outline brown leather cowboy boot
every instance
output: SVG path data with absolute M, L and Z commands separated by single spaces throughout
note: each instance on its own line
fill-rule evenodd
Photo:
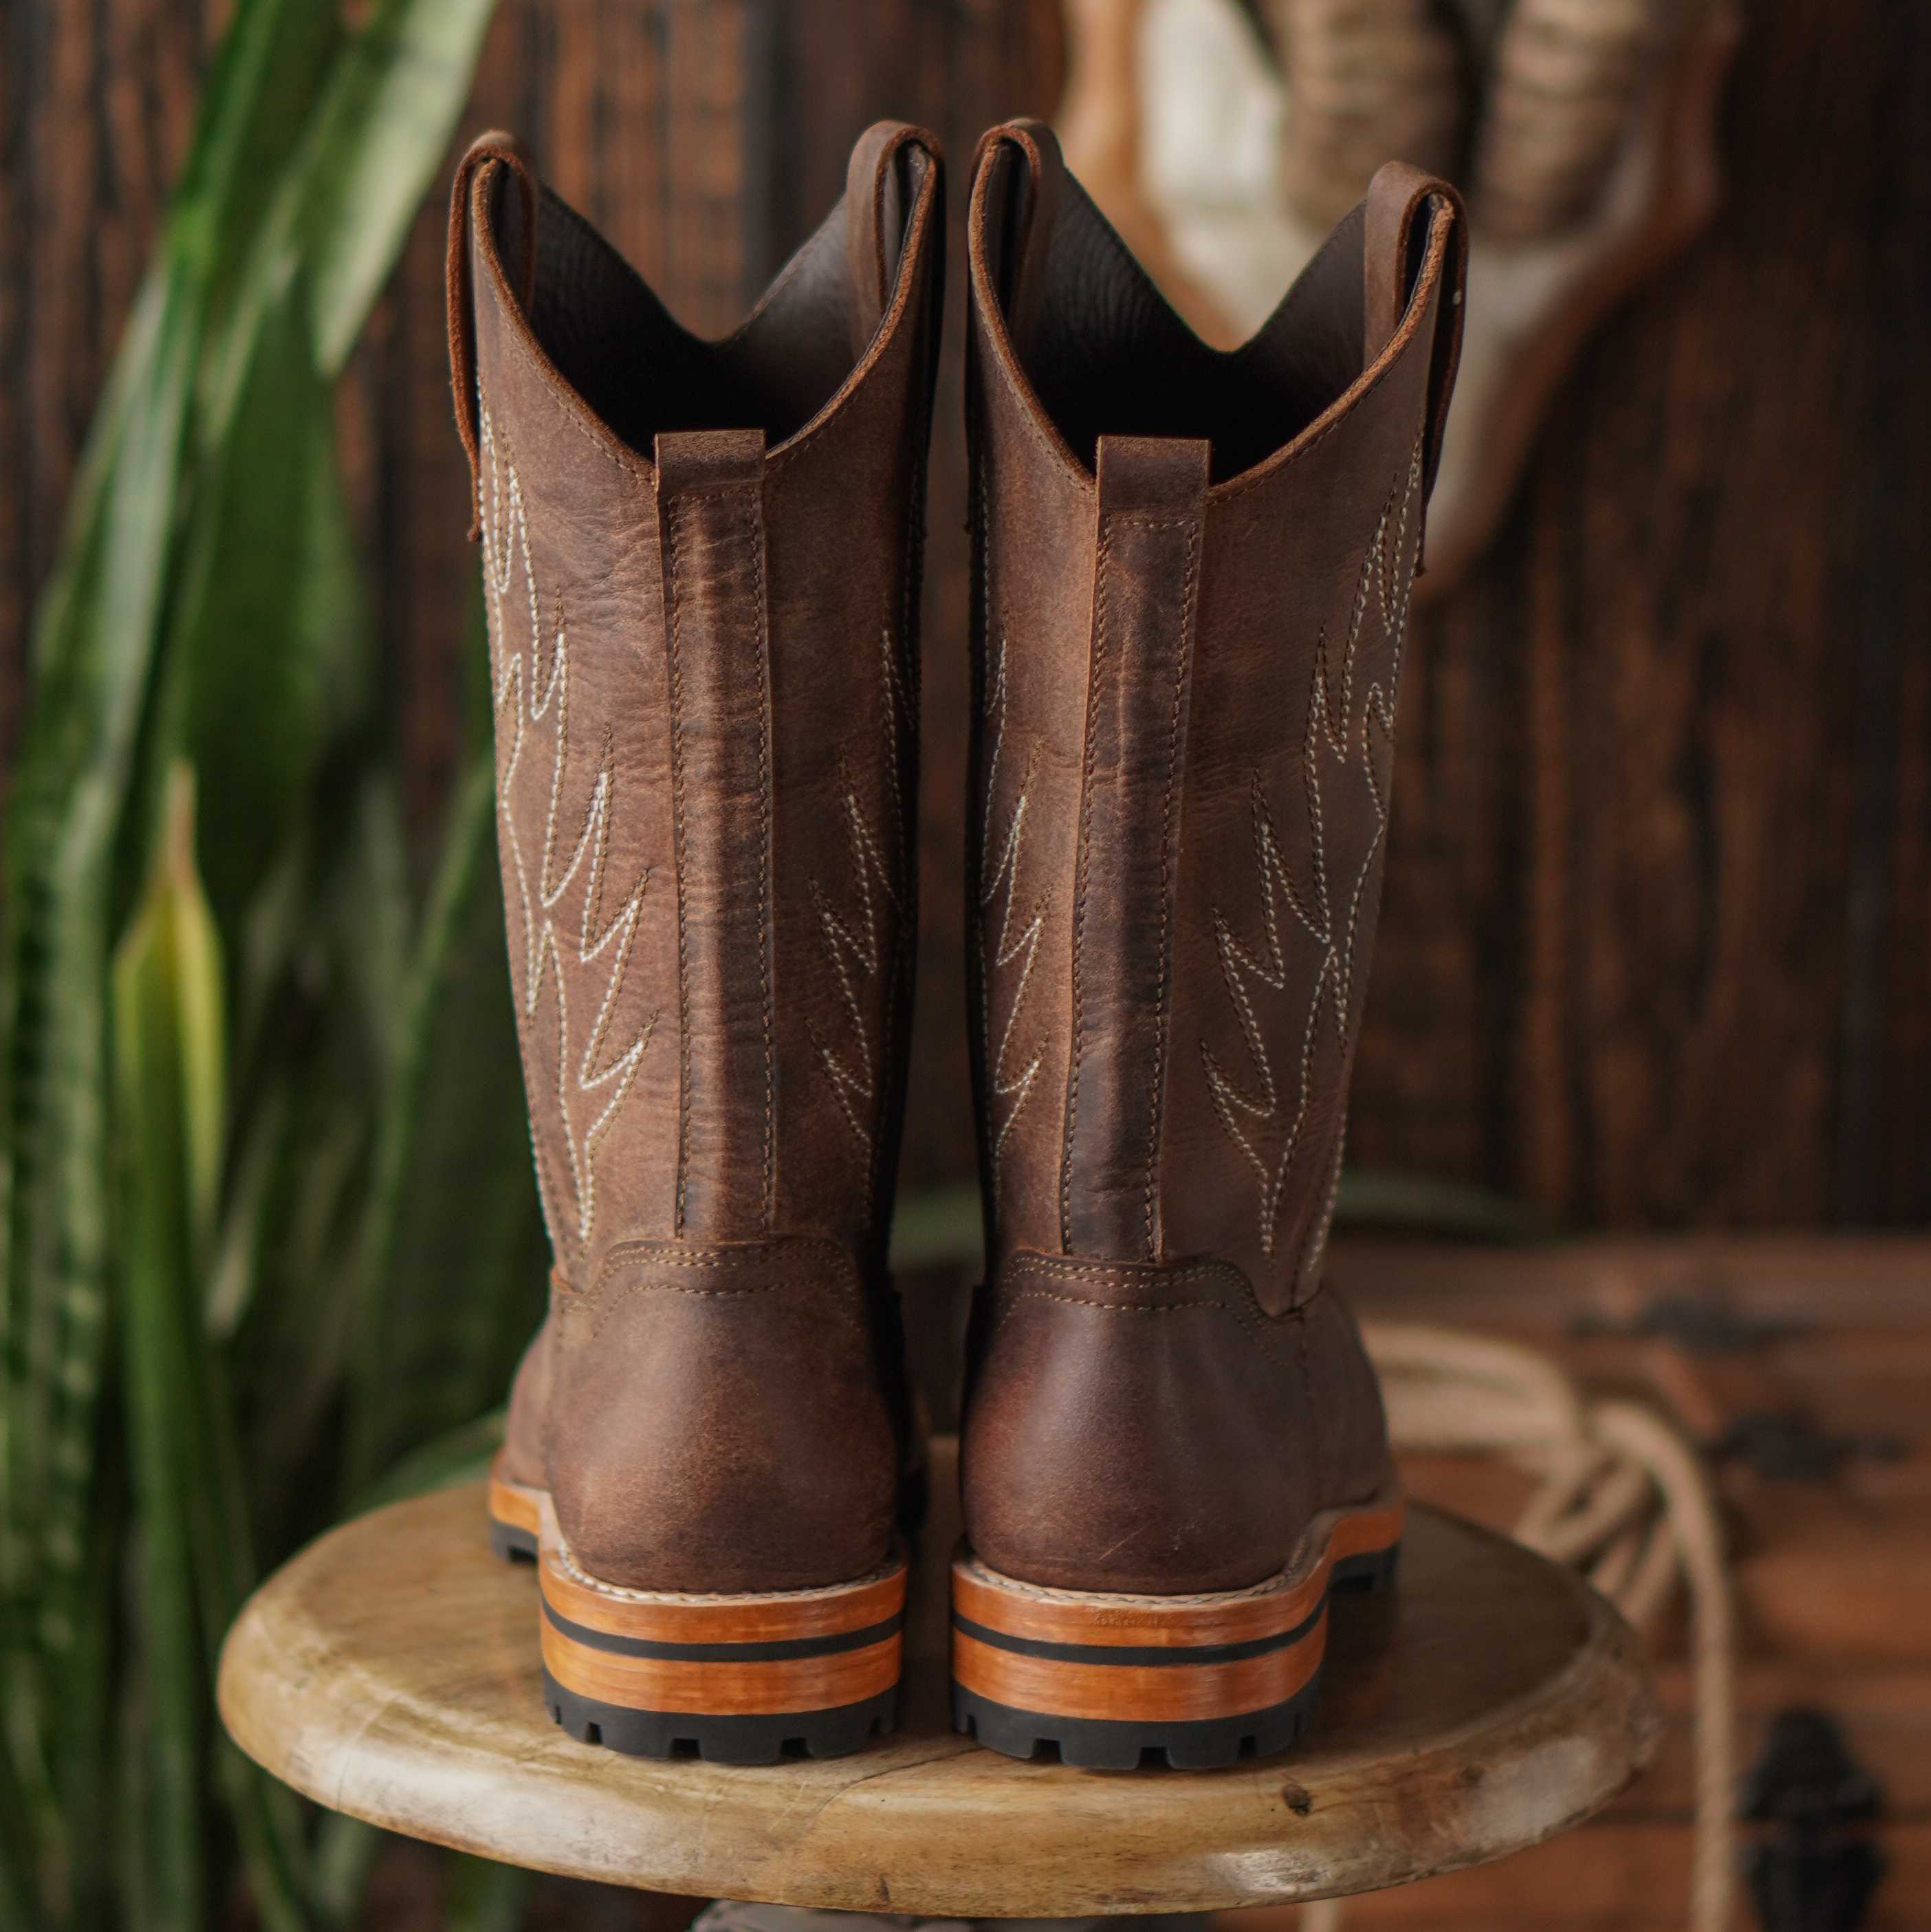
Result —
M 1175 316 L 1062 165 L 1051 134 L 1022 122 L 986 137 L 970 200 L 970 388 L 980 596 L 974 799 L 977 1070 L 989 1260 L 970 1342 L 962 1472 L 968 1543 L 954 1570 L 955 1719 L 986 1744 L 1022 1757 L 1048 1742 L 1075 1765 L 1216 1764 L 1292 1742 L 1312 1700 L 1332 1583 L 1389 1576 L 1402 1522 L 1375 1376 L 1322 1268 L 1381 876 L 1402 636 L 1457 347 L 1464 229 L 1452 190 L 1402 166 L 1384 169 L 1261 332 L 1234 355 L 1209 351 Z
M 535 1162 L 556 1260 L 549 1317 L 519 1373 L 490 1500 L 499 1546 L 535 1551 L 548 1701 L 571 1733 L 634 1753 L 746 1761 L 850 1750 L 893 1722 L 905 1570 L 894 1526 L 908 1455 L 901 1349 L 885 1253 L 904 1090 L 911 968 L 916 636 L 923 475 L 941 297 L 941 167 L 930 136 L 881 124 L 854 152 L 846 197 L 736 334 L 713 343 L 693 338 L 501 136 L 473 147 L 456 182 L 451 239 L 451 350 L 458 419 L 474 470 L 495 682 L 500 857 Z

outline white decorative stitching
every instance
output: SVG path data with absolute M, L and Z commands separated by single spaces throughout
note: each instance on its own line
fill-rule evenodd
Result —
M 848 766 L 841 800 L 859 902 L 858 916 L 849 920 L 834 910 L 817 878 L 809 881 L 824 954 L 838 978 L 855 1038 L 856 1064 L 849 1064 L 813 1024 L 811 1034 L 841 1110 L 868 1154 L 874 1147 L 871 1114 L 877 1096 L 869 1037 L 858 983 L 878 979 L 885 954 L 880 931 L 880 897 L 894 912 L 901 910 L 901 884 L 865 820 Z M 897 775 L 902 700 L 892 637 L 888 626 L 880 632 L 888 796 L 895 817 L 898 812 Z
M 659 1017 L 654 1011 L 629 1042 L 601 1059 L 625 976 L 650 870 L 644 868 L 616 914 L 599 928 L 615 792 L 614 753 L 607 734 L 583 819 L 567 862 L 558 870 L 558 821 L 568 754 L 568 637 L 559 604 L 547 678 L 539 663 L 542 629 L 526 508 L 514 462 L 500 454 L 487 409 L 480 412 L 478 490 L 484 578 L 495 662 L 495 709 L 499 736 L 507 724 L 511 735 L 497 791 L 501 838 L 516 882 L 522 936 L 520 1018 L 533 1022 L 545 980 L 553 976 L 557 1006 L 556 1102 L 570 1171 L 577 1242 L 587 1246 L 595 1220 L 597 1150 L 631 1088 Z M 525 729 L 552 720 L 554 750 L 543 844 L 533 892 L 511 799 L 523 750 Z M 610 954 L 596 1018 L 574 1064 L 574 1093 L 581 1097 L 613 1088 L 601 1111 L 580 1136 L 572 1122 L 569 988 L 574 970 L 590 967 Z M 520 566 L 526 596 L 529 664 L 508 640 L 505 604 Z M 580 872 L 583 875 L 571 960 L 559 941 L 554 915 Z M 558 1235 L 556 1209 L 540 1159 L 538 1171 L 553 1245 Z
M 1009 1070 L 1014 1035 L 1037 957 L 1051 899 L 1042 897 L 1024 926 L 1015 932 L 1026 820 L 1036 766 L 1036 754 L 1029 757 L 1015 802 L 1006 820 L 1003 848 L 981 884 L 979 907 L 982 946 L 995 900 L 1003 897 L 997 941 L 990 948 L 982 976 L 982 1036 L 989 1053 L 988 1076 L 996 1122 L 990 1154 L 991 1192 L 997 1206 L 1003 1150 L 1007 1138 L 1039 1075 L 1044 1052 L 1039 1048 L 1022 1069 Z M 981 850 L 989 859 L 994 850 L 992 818 L 1005 732 L 1006 698 L 1006 638 L 1001 634 L 988 684 L 985 722 L 987 760 L 983 779 L 984 813 Z M 991 1048 L 989 984 L 994 973 L 1003 971 L 1016 960 L 1023 960 L 996 1050 Z M 1010 1101 L 1002 1120 L 997 1118 L 1000 1102 Z
M 1240 940 L 1216 908 L 1214 926 L 1222 972 L 1254 1070 L 1251 1084 L 1235 1079 L 1202 1040 L 1207 1082 L 1220 1122 L 1261 1180 L 1260 1220 L 1263 1253 L 1274 1252 L 1280 1202 L 1306 1130 L 1313 1096 L 1314 1064 L 1325 1002 L 1330 1004 L 1337 1052 L 1343 1052 L 1357 988 L 1356 943 L 1360 916 L 1387 829 L 1387 798 L 1376 759 L 1391 756 L 1399 682 L 1414 571 L 1409 530 L 1422 484 L 1422 448 L 1417 442 L 1405 478 L 1390 494 L 1362 563 L 1341 662 L 1337 700 L 1325 627 L 1317 641 L 1302 761 L 1311 859 L 1307 890 L 1298 887 L 1287 866 L 1257 772 L 1252 805 L 1264 932 L 1258 952 Z M 1277 1155 L 1264 1150 L 1261 1128 L 1282 1115 L 1281 1094 L 1252 987 L 1285 994 L 1291 976 L 1283 944 L 1276 892 L 1319 950 L 1318 965 L 1300 1037 L 1297 1097 Z M 1346 768 L 1358 757 L 1371 801 L 1373 824 L 1346 897 L 1345 920 L 1338 921 L 1330 890 L 1329 839 L 1323 811 L 1324 772 Z M 1357 722 L 1354 692 L 1357 659 L 1372 599 L 1393 651 L 1387 679 L 1368 686 Z M 1332 1150 L 1326 1198 L 1302 1252 L 1301 1275 L 1318 1266 L 1332 1216 L 1341 1161 L 1339 1144 Z

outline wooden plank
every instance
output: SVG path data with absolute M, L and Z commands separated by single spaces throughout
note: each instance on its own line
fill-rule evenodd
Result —
M 1360 1162 L 1480 1179 L 1591 1222 L 1736 1223 L 1923 1219 L 1931 1208 L 1931 580 L 1915 556 L 1931 508 L 1931 281 L 1920 273 L 1931 182 L 1931 14 L 1861 0 L 1753 10 L 1726 117 L 1730 202 L 1706 242 L 1593 344 L 1546 428 L 1516 514 L 1467 585 L 1421 624 L 1404 712 L 1387 908 L 1357 1077 L 1351 1147 Z M 1051 110 L 1059 58 L 1052 8 L 1032 0 L 872 0 L 827 10 L 763 0 L 503 0 L 466 129 L 509 123 L 691 320 L 721 326 L 834 196 L 850 137 L 881 112 L 929 121 L 946 142 L 956 208 L 977 132 L 1003 113 Z M 0 766 L 15 728 L 28 599 L 43 574 L 83 427 L 181 147 L 219 0 L 16 0 L 4 14 L 0 211 Z M 442 366 L 435 211 L 414 236 L 382 332 L 358 365 L 355 471 L 416 822 L 431 822 L 458 746 L 469 574 Z M 970 1172 L 960 896 L 966 583 L 957 382 L 949 371 L 935 436 L 928 602 L 919 1065 L 904 1171 L 915 1184 Z
M 1683 1926 L 1689 1890 L 1690 1842 L 1687 1831 L 1669 1825 L 1603 1822 L 1495 1864 L 1348 1900 L 1343 1922 L 1351 1932 L 1365 1928 L 1426 1928 L 1428 1932 L 1496 1932 L 1498 1927 L 1533 1927 L 1539 1932 L 1670 1932 Z M 1922 1927 L 1927 1887 L 1931 1885 L 1931 1825 L 1916 1824 L 1884 1832 L 1882 1843 L 1890 1866 L 1870 1916 L 1862 1922 L 1865 1932 L 1903 1932 Z M 1265 1908 L 1218 1915 L 1222 1932 L 1294 1932 L 1297 1921 L 1291 1908 Z
M 1381 1600 L 1352 1599 L 1329 1637 L 1321 1722 L 1291 1760 L 1250 1759 L 1207 1777 L 1108 1777 L 976 1749 L 950 1729 L 946 1572 L 958 1526 L 953 1444 L 934 1443 L 934 1508 L 909 1609 L 900 1730 L 865 1752 L 766 1768 L 580 1749 L 559 1737 L 542 1698 L 533 1579 L 490 1555 L 481 1484 L 406 1502 L 333 1530 L 268 1580 L 239 1618 L 223 1652 L 220 1703 L 237 1742 L 280 1778 L 335 1808 L 429 1840 L 574 1876 L 823 1908 L 979 1918 L 1201 1910 L 1390 1883 L 1538 1842 L 1588 1815 L 1626 1783 L 1651 1742 L 1653 1714 L 1626 1628 L 1558 1568 L 1467 1526 L 1417 1510 L 1404 1539 L 1407 1586 Z

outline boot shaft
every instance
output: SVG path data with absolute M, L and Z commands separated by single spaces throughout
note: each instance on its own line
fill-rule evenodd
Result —
M 1240 1270 L 1270 1315 L 1303 1300 L 1318 1284 L 1381 888 L 1403 634 L 1458 336 L 1462 226 L 1449 190 L 1403 168 L 1386 170 L 1255 340 L 1231 356 L 1207 350 L 1177 321 L 1063 166 L 1046 131 L 1018 123 L 987 138 L 969 212 L 970 407 L 979 602 L 974 629 L 979 700 L 973 786 L 977 1054 L 992 1273 L 1020 1250 L 1138 1265 L 1209 1256 Z
M 499 839 L 510 952 L 539 1181 L 562 1281 L 588 1288 L 634 1244 L 829 1239 L 871 1276 L 880 1270 L 903 1086 L 912 958 L 918 586 L 924 462 L 935 359 L 942 224 L 936 154 L 915 130 L 880 128 L 855 152 L 847 196 L 736 332 L 716 343 L 691 337 L 506 141 L 479 142 L 460 176 L 451 218 L 451 345 L 460 422 L 474 467 L 496 700 Z

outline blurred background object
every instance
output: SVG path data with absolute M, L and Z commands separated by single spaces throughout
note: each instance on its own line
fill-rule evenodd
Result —
M 1268 0 L 1256 10 L 1236 0 L 1069 0 L 1069 88 L 1059 112 L 1069 163 L 1200 334 L 1231 349 L 1259 328 L 1333 226 L 1360 199 L 1381 159 L 1397 155 L 1456 181 L 1471 207 L 1472 242 L 1461 376 L 1430 513 L 1424 599 L 1441 595 L 1495 533 L 1551 398 L 1593 328 L 1614 305 L 1663 269 L 1708 225 L 1720 196 L 1716 141 L 1720 87 L 1739 32 L 1728 0 L 1520 0 L 1505 7 L 1470 0 L 1447 12 L 1429 0 Z
M 1479 1184 L 1582 1226 L 1921 1222 L 1931 1204 L 1931 580 L 1914 566 L 1931 497 L 1931 279 L 1924 274 L 1931 40 L 1918 10 L 1795 0 L 1757 12 L 1738 48 L 1717 128 L 1726 199 L 1696 245 L 1605 316 L 1552 398 L 1492 545 L 1420 620 L 1399 745 L 1402 796 L 1350 1138 L 1363 1166 Z M 983 126 L 1006 112 L 1054 113 L 1067 93 L 1064 29 L 1054 0 L 856 0 L 826 10 L 766 0 L 500 0 L 463 124 L 523 130 L 561 190 L 609 229 L 694 324 L 727 327 L 836 188 L 840 149 L 871 116 L 899 111 L 940 130 L 957 175 Z M 10 14 L 7 220 L 0 235 L 0 745 L 17 742 L 28 603 L 47 574 L 82 435 L 185 140 L 220 8 L 116 0 L 91 11 L 24 0 Z M 432 826 L 463 757 L 470 552 L 462 540 L 460 457 L 449 434 L 433 210 L 422 214 L 338 393 L 337 425 L 410 837 Z M 970 1175 L 958 885 L 965 705 L 963 459 L 954 394 L 940 398 L 933 478 L 919 1085 L 906 1168 L 919 1185 Z M 1227 117 L 1229 154 L 1253 137 Z
M 1716 16 L 1621 0 L 1572 0 L 1531 47 L 1510 8 L 1147 0 L 1147 24 L 1195 22 L 1148 62 L 1095 0 L 16 0 L 7 13 L 0 285 L 0 764 L 6 780 L 0 1079 L 0 1924 L 31 1927 L 682 1923 L 688 1906 L 584 1898 L 317 1821 L 216 1745 L 205 1690 L 208 1652 L 251 1577 L 340 1512 L 476 1466 L 543 1280 L 503 968 L 475 572 L 445 374 L 439 197 L 457 135 L 506 124 L 699 328 L 727 328 L 838 187 L 853 135 L 886 112 L 937 128 L 959 176 L 981 128 L 1012 112 L 1061 113 L 1095 175 L 1141 170 L 1121 224 L 1189 314 L 1265 313 L 1288 271 L 1239 236 L 1264 192 L 1284 224 L 1349 199 L 1360 122 L 1436 145 L 1525 260 L 1612 206 L 1634 99 L 1687 82 L 1728 188 L 1699 239 L 1527 380 L 1519 482 L 1487 546 L 1419 619 L 1402 721 L 1388 890 L 1351 1113 L 1355 1217 L 1493 1236 L 1576 1228 L 1922 1226 L 1931 1216 L 1931 582 L 1918 559 L 1931 517 L 1931 12 L 1849 0 L 1754 9 L 1722 101 Z M 944 1414 L 955 1286 L 973 1240 L 960 884 L 967 680 L 964 463 L 955 386 L 940 399 L 931 490 L 918 1066 L 905 1160 L 916 1341 Z M 1548 118 L 1537 61 L 1577 50 L 1583 115 Z M 1306 76 L 1291 144 L 1273 46 Z M 1364 67 L 1336 37 L 1353 21 L 1392 52 Z M 1216 130 L 1219 184 L 1181 164 Z M 1819 1270 L 1816 1319 L 1846 1297 Z

